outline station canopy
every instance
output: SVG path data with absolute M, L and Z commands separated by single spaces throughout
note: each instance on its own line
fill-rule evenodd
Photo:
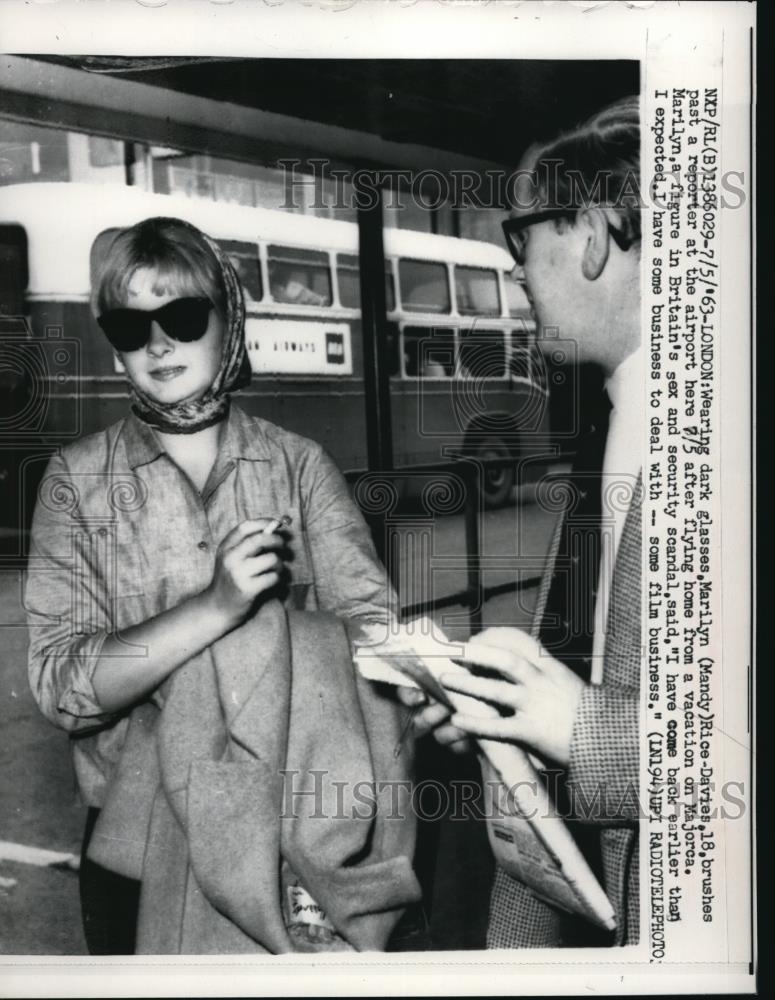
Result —
M 344 129 L 369 138 L 369 148 L 373 150 L 373 138 L 461 154 L 474 160 L 514 168 L 529 143 L 549 138 L 618 98 L 639 92 L 638 62 L 594 60 L 334 59 L 160 58 L 92 56 L 34 57 L 112 78 L 125 78 L 167 90 Z

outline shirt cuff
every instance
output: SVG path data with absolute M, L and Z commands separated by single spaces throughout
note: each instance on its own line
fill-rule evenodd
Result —
M 70 683 L 57 702 L 58 711 L 81 718 L 109 719 L 116 713 L 105 712 L 98 702 L 93 685 L 93 675 L 102 652 L 103 646 L 109 634 L 105 631 L 98 631 L 75 642 L 64 654 L 71 661 Z

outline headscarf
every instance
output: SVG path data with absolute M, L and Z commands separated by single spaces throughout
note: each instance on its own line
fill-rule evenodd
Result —
M 230 393 L 249 384 L 251 379 L 251 368 L 245 345 L 245 306 L 241 283 L 229 259 L 216 242 L 193 226 L 188 227 L 205 242 L 219 263 L 223 283 L 225 314 L 220 368 L 209 388 L 197 399 L 175 403 L 159 402 L 130 382 L 133 412 L 147 424 L 165 433 L 176 434 L 188 434 L 196 432 L 219 422 L 229 413 Z

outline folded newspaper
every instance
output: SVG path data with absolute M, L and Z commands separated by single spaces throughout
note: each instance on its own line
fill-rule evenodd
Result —
M 550 797 L 537 760 L 515 744 L 480 738 L 479 744 L 485 791 L 488 834 L 493 853 L 501 867 L 550 904 L 584 916 L 610 930 L 616 926 L 613 908 Z M 364 678 L 389 684 L 421 688 L 432 698 L 462 712 L 483 716 L 499 716 L 497 709 L 477 699 L 446 690 L 438 681 L 442 674 L 468 672 L 467 668 L 451 658 L 463 655 L 463 644 L 440 639 L 439 627 L 425 618 L 394 627 L 389 638 L 372 645 L 358 645 L 353 661 Z

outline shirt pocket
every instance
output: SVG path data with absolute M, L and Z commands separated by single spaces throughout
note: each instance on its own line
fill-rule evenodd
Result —
M 297 528 L 294 532 L 290 544 L 292 559 L 288 562 L 289 576 L 289 606 L 297 610 L 309 610 L 316 609 L 314 571 L 307 534 L 303 529 Z
M 295 610 L 317 610 L 317 603 L 315 592 L 314 574 L 307 531 L 300 527 L 301 519 L 299 510 L 289 511 L 293 519 L 287 531 L 282 533 L 288 540 L 286 566 L 288 573 L 280 596 L 287 608 Z M 253 515 L 256 519 L 276 517 L 275 513 L 258 513 Z
M 288 592 L 285 601 L 286 607 L 292 610 L 302 611 L 307 610 L 317 610 L 317 602 L 315 597 L 314 588 L 311 583 L 298 583 L 291 581 L 288 587 Z

